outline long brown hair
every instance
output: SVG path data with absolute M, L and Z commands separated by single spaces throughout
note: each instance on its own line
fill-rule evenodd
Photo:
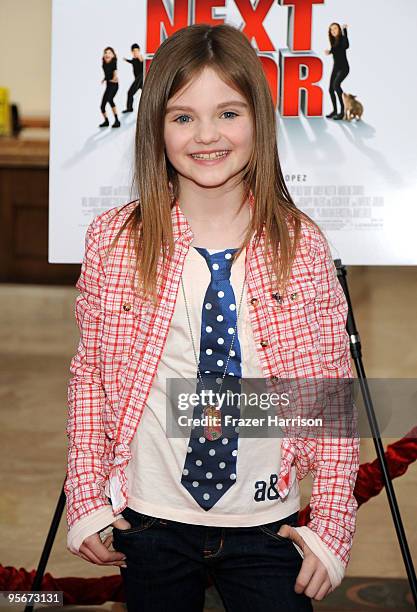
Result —
M 107 46 L 104 50 L 102 59 L 103 65 L 105 62 L 104 56 L 105 52 L 109 50 L 113 55 L 113 57 L 111 61 L 117 60 L 117 56 L 115 51 L 113 47 Z
M 328 30 L 328 34 L 331 47 L 333 48 L 339 44 L 341 36 L 342 36 L 342 30 L 340 24 L 336 22 L 332 22 L 334 23 L 331 23 Z M 338 33 L 336 37 L 331 33 L 331 27 L 333 26 L 336 25 L 339 29 Z
M 138 195 L 138 204 L 120 229 L 112 244 L 116 242 L 121 232 L 129 225 L 129 245 L 133 238 L 140 289 L 152 299 L 156 299 L 157 264 L 162 250 L 163 264 L 172 255 L 174 247 L 170 208 L 179 196 L 178 175 L 166 156 L 164 144 L 164 126 L 167 102 L 206 67 L 214 69 L 220 78 L 241 93 L 249 104 L 254 128 L 254 141 L 251 156 L 241 178 L 245 199 L 252 193 L 254 200 L 250 226 L 235 259 L 248 244 L 254 232 L 258 240 L 265 224 L 265 256 L 280 286 L 284 286 L 290 274 L 292 263 L 298 244 L 302 219 L 313 223 L 293 202 L 286 186 L 278 158 L 275 109 L 267 80 L 256 52 L 245 35 L 235 27 L 225 24 L 214 26 L 207 24 L 195 24 L 176 31 L 161 44 L 151 62 L 141 95 L 136 127 L 134 185 Z M 267 254 L 269 244 L 272 257 Z

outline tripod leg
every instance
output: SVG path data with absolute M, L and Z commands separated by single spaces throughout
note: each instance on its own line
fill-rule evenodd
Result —
M 351 352 L 355 365 L 371 431 L 373 438 L 377 456 L 379 461 L 384 484 L 396 532 L 416 610 L 417 610 L 417 579 L 402 520 L 386 459 L 379 428 L 363 364 L 360 338 L 356 327 L 346 277 L 346 268 L 339 259 L 334 261 L 339 281 L 342 286 L 348 305 L 347 330 L 351 343 Z
M 33 591 L 40 591 L 44 574 L 49 557 L 65 506 L 66 498 L 63 485 L 56 507 L 49 530 L 39 562 L 35 576 L 31 589 Z M 25 612 L 32 612 L 34 606 L 28 604 L 25 608 Z

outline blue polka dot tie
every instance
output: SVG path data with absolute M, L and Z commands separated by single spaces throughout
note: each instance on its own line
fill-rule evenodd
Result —
M 211 254 L 206 249 L 194 247 L 205 259 L 211 273 L 211 280 L 205 295 L 202 308 L 199 368 L 203 382 L 199 378 L 196 390 L 200 398 L 208 396 L 200 395 L 203 389 L 218 393 L 227 362 L 227 369 L 220 392 L 223 397 L 229 391 L 239 394 L 241 385 L 241 350 L 236 328 L 232 349 L 230 349 L 237 322 L 237 307 L 234 293 L 230 280 L 232 256 L 238 249 L 229 249 Z M 234 425 L 232 419 L 238 418 L 240 413 L 238 402 L 235 395 L 233 402 L 225 400 L 221 408 L 221 427 L 209 430 L 202 425 L 193 426 L 191 433 L 181 479 L 181 483 L 203 509 L 210 510 L 237 480 L 238 429 Z M 206 406 L 203 401 L 193 409 L 193 419 L 202 419 Z M 225 425 L 224 420 L 226 415 L 231 417 Z

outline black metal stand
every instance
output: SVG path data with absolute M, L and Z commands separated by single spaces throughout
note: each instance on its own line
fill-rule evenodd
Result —
M 41 586 L 46 567 L 54 541 L 66 503 L 66 498 L 64 490 L 64 483 L 62 488 L 56 507 L 48 533 L 34 579 L 31 589 L 33 591 L 40 591 L 42 590 Z M 25 612 L 32 612 L 34 607 L 33 605 L 29 604 L 24 608 Z
M 337 271 L 338 278 L 346 297 L 348 305 L 347 331 L 349 335 L 350 341 L 351 354 L 354 361 L 367 414 L 372 434 L 377 455 L 379 462 L 396 532 L 409 582 L 411 591 L 414 601 L 415 608 L 417 611 L 417 581 L 414 567 L 410 552 L 394 490 L 386 461 L 384 448 L 382 444 L 381 437 L 370 393 L 362 360 L 362 355 L 360 338 L 355 323 L 346 277 L 347 275 L 346 268 L 339 259 L 334 260 Z
M 378 425 L 362 361 L 361 343 L 355 322 L 346 278 L 347 274 L 346 268 L 338 258 L 334 263 L 336 267 L 338 278 L 346 297 L 348 305 L 347 329 L 350 339 L 351 352 L 357 372 L 377 455 L 380 465 L 396 532 L 404 562 L 416 610 L 417 610 L 417 581 L 415 571 L 391 479 L 389 473 Z M 66 502 L 63 486 L 59 498 L 33 583 L 32 590 L 41 590 L 41 584 L 47 563 Z M 27 605 L 24 612 L 33 612 L 33 605 Z

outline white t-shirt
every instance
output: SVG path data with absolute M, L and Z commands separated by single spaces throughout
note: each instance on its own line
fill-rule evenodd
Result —
M 217 526 L 253 526 L 279 520 L 299 510 L 300 496 L 294 465 L 291 474 L 291 487 L 288 495 L 283 501 L 274 488 L 280 466 L 281 437 L 239 437 L 235 482 L 211 509 L 203 509 L 181 483 L 182 472 L 189 442 L 190 427 L 187 434 L 181 432 L 182 437 L 170 437 L 166 436 L 168 394 L 166 384 L 168 378 L 185 379 L 184 388 L 191 392 L 196 388 L 196 362 L 189 330 L 183 293 L 180 285 L 166 342 L 143 414 L 130 446 L 132 457 L 126 469 L 128 488 L 128 506 L 138 512 L 172 520 L 194 524 Z M 199 357 L 202 309 L 205 294 L 211 278 L 210 270 L 204 258 L 195 248 L 191 247 L 185 260 L 182 276 L 197 358 Z M 264 378 L 258 356 L 250 324 L 245 287 L 238 319 L 238 337 L 241 349 L 242 380 L 246 378 Z M 244 250 L 231 267 L 230 281 L 234 291 L 238 311 L 244 275 Z M 194 379 L 194 388 L 189 388 L 190 379 Z

